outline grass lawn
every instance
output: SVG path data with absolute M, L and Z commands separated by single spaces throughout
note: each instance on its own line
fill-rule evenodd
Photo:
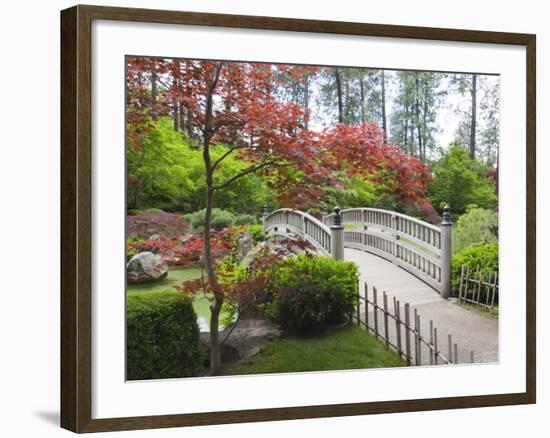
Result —
M 393 367 L 405 366 L 406 362 L 394 352 L 386 348 L 384 344 L 356 326 L 350 326 L 305 336 L 280 339 L 265 345 L 258 354 L 251 359 L 248 363 L 231 374 L 249 374 L 295 372 Z

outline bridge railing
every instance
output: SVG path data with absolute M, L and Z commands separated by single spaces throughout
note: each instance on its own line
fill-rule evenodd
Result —
M 264 212 L 263 218 L 264 228 L 265 232 L 274 234 L 280 236 L 288 236 L 292 234 L 296 235 L 311 243 L 322 253 L 326 255 L 333 255 L 334 248 L 332 244 L 332 240 L 331 229 L 313 216 L 299 210 L 284 208 L 273 211 L 270 213 Z
M 427 283 L 447 298 L 450 294 L 451 240 L 451 224 L 448 210 L 445 211 L 441 228 L 415 218 L 396 212 L 372 208 L 354 208 L 342 210 L 340 214 L 342 223 L 344 227 L 344 247 L 354 248 L 373 253 L 386 259 L 408 271 Z M 323 222 L 328 225 L 333 224 L 336 214 L 324 215 Z

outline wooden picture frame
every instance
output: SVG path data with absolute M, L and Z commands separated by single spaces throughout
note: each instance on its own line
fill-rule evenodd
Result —
M 373 24 L 217 14 L 87 6 L 75 6 L 61 12 L 61 426 L 75 432 L 91 432 L 264 421 L 447 409 L 535 403 L 536 399 L 536 279 L 536 158 L 535 154 L 536 124 L 536 75 L 536 35 L 525 34 Z M 91 153 L 92 131 L 92 97 L 91 82 L 92 60 L 92 39 L 91 28 L 93 20 L 104 20 L 221 27 L 334 34 L 523 46 L 526 50 L 526 165 L 527 184 L 526 201 L 526 312 L 526 392 L 518 393 L 340 404 L 165 415 L 92 419 L 92 274 L 91 270 L 92 226 L 92 158 Z

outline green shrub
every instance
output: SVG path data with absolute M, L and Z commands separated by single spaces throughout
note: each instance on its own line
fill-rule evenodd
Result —
M 240 214 L 235 217 L 234 222 L 235 225 L 255 225 L 259 222 L 255 216 L 246 214 Z
M 126 213 L 130 216 L 133 216 L 142 214 L 143 212 L 142 210 L 136 209 L 131 209 Z
M 452 284 L 455 295 L 457 295 L 459 287 L 461 274 L 461 267 L 470 268 L 470 272 L 479 268 L 485 272 L 498 272 L 499 266 L 499 247 L 497 242 L 493 242 L 491 243 L 479 243 L 468 246 L 453 256 L 452 265 Z
M 256 243 L 264 240 L 265 238 L 265 234 L 264 230 L 263 225 L 246 225 L 245 227 L 245 231 L 249 233 Z
M 299 255 L 283 261 L 278 268 L 273 270 L 272 278 L 268 284 L 268 292 L 271 298 L 264 308 L 265 314 L 286 329 L 296 331 L 315 329 L 331 323 L 336 323 L 344 321 L 357 302 L 357 286 L 359 277 L 357 267 L 353 262 L 337 261 L 329 257 L 309 257 L 305 255 Z
M 224 210 L 217 208 L 213 208 L 212 213 L 211 224 L 211 228 L 219 230 L 232 226 L 235 222 L 235 216 L 230 211 Z M 191 225 L 195 231 L 203 229 L 204 227 L 205 209 L 204 209 L 188 214 L 184 215 L 184 217 Z
M 134 256 L 140 252 L 141 252 L 140 247 L 144 244 L 144 240 L 140 238 L 128 238 L 127 243 L 126 260 L 127 262 Z
M 493 209 L 497 204 L 496 186 L 486 175 L 491 169 L 482 163 L 470 158 L 467 150 L 459 145 L 454 145 L 445 152 L 439 161 L 433 164 L 432 169 L 434 177 L 429 183 L 429 196 L 433 206 L 437 209 L 441 209 L 445 205 L 449 205 L 454 215 L 464 213 L 468 205 L 475 204 L 484 208 Z
M 159 208 L 149 208 L 145 210 L 145 213 L 164 213 L 164 210 L 163 210 Z
M 453 229 L 453 241 L 452 243 L 453 253 L 456 254 L 465 248 L 476 243 L 489 243 L 496 242 L 497 238 L 494 231 L 498 225 L 498 215 L 492 211 L 474 206 L 469 206 L 465 214 L 459 217 Z
M 136 380 L 187 377 L 197 376 L 201 368 L 202 356 L 199 338 L 199 329 L 197 321 L 197 316 L 193 308 L 192 301 L 180 292 L 169 290 L 161 292 L 146 292 L 138 294 L 129 295 L 127 299 L 127 380 Z

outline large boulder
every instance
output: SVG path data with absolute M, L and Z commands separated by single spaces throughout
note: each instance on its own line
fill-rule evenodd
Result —
M 168 266 L 163 261 L 161 257 L 151 252 L 141 252 L 132 257 L 127 264 L 127 281 L 130 283 L 140 283 L 161 280 L 167 276 L 168 272 Z
M 266 255 L 273 254 L 277 254 L 280 258 L 285 258 L 304 253 L 312 255 L 318 255 L 316 249 L 310 244 L 299 240 L 297 237 L 290 236 L 287 238 L 272 238 L 259 243 L 250 249 L 243 259 L 243 262 L 248 266 L 254 267 L 254 262 L 258 259 Z
M 256 244 L 255 240 L 249 233 L 245 231 L 239 238 L 237 242 L 236 249 L 236 254 L 238 261 L 243 260 L 248 253 L 252 250 Z
M 269 342 L 277 339 L 282 336 L 283 332 L 272 322 L 266 319 L 240 319 L 224 329 L 220 334 L 220 341 L 226 340 L 220 346 L 220 351 L 222 363 L 226 365 L 231 364 L 240 363 L 241 360 L 245 360 L 257 354 L 262 346 Z M 206 332 L 201 332 L 200 337 L 205 359 L 204 365 L 209 367 L 210 347 L 210 334 Z

